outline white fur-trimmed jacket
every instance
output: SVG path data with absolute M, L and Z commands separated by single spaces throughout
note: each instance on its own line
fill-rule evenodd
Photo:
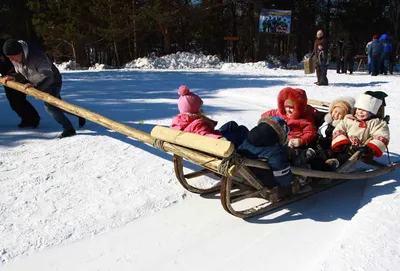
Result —
M 390 135 L 388 125 L 385 121 L 378 118 L 374 118 L 366 121 L 361 121 L 357 120 L 354 116 L 350 115 L 346 115 L 344 119 L 338 123 L 336 127 L 333 132 L 332 149 L 334 152 L 338 152 L 342 151 L 344 145 L 350 145 L 364 146 L 368 139 L 372 138 L 366 145 L 374 151 L 374 156 L 381 157 L 386 148 L 389 143 Z

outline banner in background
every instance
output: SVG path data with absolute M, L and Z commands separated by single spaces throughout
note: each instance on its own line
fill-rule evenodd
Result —
M 266 9 L 262 8 L 260 12 L 259 28 L 259 32 L 271 33 L 275 33 L 290 34 L 291 16 L 291 10 L 286 10 Z

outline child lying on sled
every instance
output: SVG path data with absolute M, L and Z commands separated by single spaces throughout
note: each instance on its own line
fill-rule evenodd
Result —
M 390 136 L 388 125 L 386 121 L 381 118 L 384 116 L 377 116 L 381 106 L 386 106 L 384 97 L 388 97 L 386 93 L 378 91 L 368 91 L 359 96 L 354 106 L 356 110 L 354 115 L 346 115 L 344 119 L 337 125 L 333 132 L 332 150 L 337 153 L 337 157 L 341 165 L 349 159 L 353 154 L 359 150 L 365 155 L 372 155 L 378 157 L 382 156 L 383 153 L 389 144 Z
M 180 86 L 178 90 L 180 97 L 178 101 L 178 108 L 180 113 L 173 118 L 170 127 L 177 130 L 188 132 L 220 139 L 225 139 L 231 141 L 236 146 L 240 145 L 246 136 L 248 131 L 248 129 L 244 126 L 240 126 L 235 122 L 231 121 L 225 124 L 218 130 L 215 129 L 217 122 L 205 116 L 202 109 L 203 101 L 199 96 L 191 92 L 187 86 Z
M 287 141 L 289 132 L 289 128 L 284 119 L 274 116 L 270 117 L 263 117 L 259 120 L 258 125 L 249 131 L 247 136 L 243 143 L 238 146 L 237 152 L 243 156 L 253 159 L 267 161 L 271 169 L 251 168 L 251 170 L 264 185 L 268 188 L 281 187 L 289 187 L 294 183 L 296 183 L 296 191 L 292 191 L 295 193 L 304 193 L 310 191 L 312 188 L 305 183 L 305 177 L 299 176 L 295 176 L 292 174 L 289 159 Z

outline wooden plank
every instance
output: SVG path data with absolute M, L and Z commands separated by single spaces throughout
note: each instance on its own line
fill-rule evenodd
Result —
M 201 151 L 220 157 L 228 157 L 235 151 L 235 147 L 232 143 L 228 141 L 200 135 L 192 133 L 182 131 L 160 126 L 155 126 L 151 132 L 151 136 L 155 138 L 189 148 L 194 149 Z

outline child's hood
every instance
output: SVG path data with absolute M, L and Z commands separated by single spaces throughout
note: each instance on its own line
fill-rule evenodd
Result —
M 281 115 L 286 115 L 284 103 L 285 103 L 285 101 L 289 99 L 293 101 L 294 107 L 294 111 L 292 115 L 292 119 L 297 119 L 302 118 L 305 113 L 307 109 L 307 97 L 306 93 L 303 89 L 287 87 L 280 91 L 280 92 L 278 96 L 278 109 Z

